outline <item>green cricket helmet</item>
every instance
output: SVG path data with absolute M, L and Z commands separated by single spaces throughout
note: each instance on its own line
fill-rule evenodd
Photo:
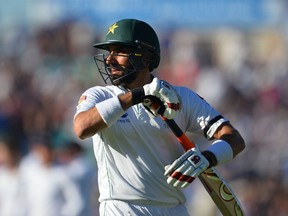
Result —
M 149 70 L 151 71 L 159 66 L 160 58 L 160 46 L 158 38 L 156 33 L 152 27 L 146 23 L 142 21 L 134 19 L 123 19 L 116 22 L 110 26 L 106 35 L 104 42 L 94 44 L 94 47 L 99 49 L 108 50 L 109 52 L 109 47 L 113 45 L 128 47 L 132 48 L 132 52 L 128 56 L 130 62 L 133 68 L 125 71 L 124 70 L 124 75 L 116 79 L 112 76 L 110 72 L 111 66 L 106 64 L 106 59 L 108 55 L 102 54 L 95 55 L 94 58 L 98 69 L 105 83 L 106 83 L 109 78 L 111 82 L 116 85 L 124 85 L 132 82 L 136 78 L 137 74 L 136 72 L 144 68 L 145 67 L 144 63 L 145 53 L 150 53 L 151 58 L 149 58 Z

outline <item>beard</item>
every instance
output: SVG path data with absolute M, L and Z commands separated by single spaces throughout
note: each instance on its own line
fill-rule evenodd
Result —
M 122 72 L 122 75 L 110 74 L 110 77 L 109 75 L 112 84 L 116 86 L 121 86 L 126 88 L 128 84 L 129 85 L 130 84 L 137 78 L 139 71 L 137 71 L 133 68 L 132 64 L 129 68 L 125 68 L 119 65 L 115 66 L 116 65 L 112 66 L 111 64 L 110 69 L 110 73 L 111 73 L 111 69 L 113 68 L 117 70 Z
M 110 76 L 112 84 L 117 86 L 121 86 L 126 88 L 127 86 L 128 85 L 132 83 L 137 77 L 139 73 L 139 71 L 138 71 L 132 70 L 134 71 L 129 71 L 129 73 L 125 73 L 125 74 L 121 76 L 117 75 L 112 75 Z

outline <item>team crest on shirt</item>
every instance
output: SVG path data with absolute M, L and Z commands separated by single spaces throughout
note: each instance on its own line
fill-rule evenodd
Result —
M 122 118 L 127 118 L 128 117 L 128 113 L 124 113 L 121 117 Z
M 79 99 L 78 104 L 79 104 L 83 101 L 87 99 L 87 96 L 86 95 L 82 95 Z
M 128 117 L 128 113 L 124 113 L 117 122 L 126 123 L 130 122 L 130 119 Z

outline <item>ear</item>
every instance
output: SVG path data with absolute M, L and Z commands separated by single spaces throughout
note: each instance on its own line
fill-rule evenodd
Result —
M 152 52 L 145 52 L 143 55 L 143 63 L 145 66 L 145 67 L 149 68 L 150 73 L 152 70 L 153 72 L 154 67 L 155 69 L 154 65 L 155 59 L 154 60 L 155 56 Z

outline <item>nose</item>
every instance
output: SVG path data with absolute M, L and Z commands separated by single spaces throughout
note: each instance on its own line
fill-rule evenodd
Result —
M 113 55 L 114 57 L 113 52 L 110 52 L 107 56 L 105 60 L 107 62 L 105 63 L 109 65 L 111 62 L 112 60 L 113 62 L 114 58 Z

